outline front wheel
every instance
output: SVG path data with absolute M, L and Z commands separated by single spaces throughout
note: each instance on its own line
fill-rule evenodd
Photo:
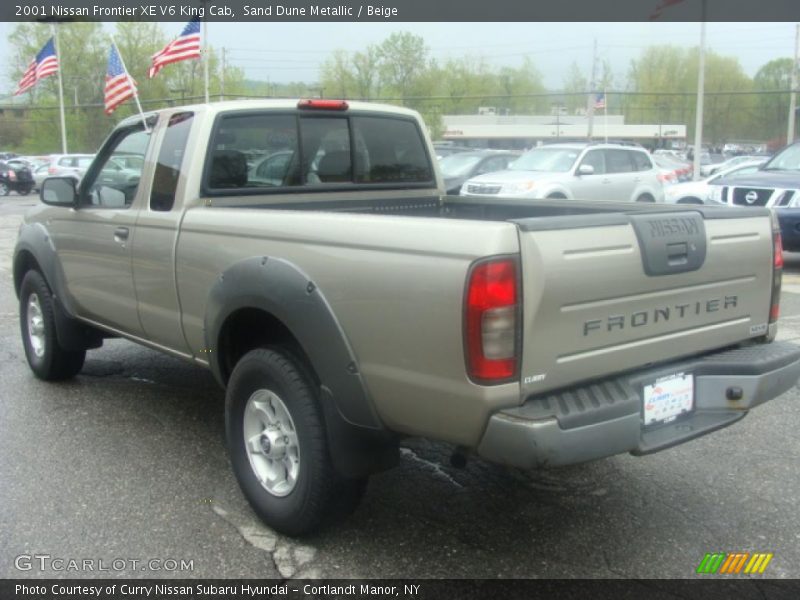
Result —
M 22 188 L 18 190 L 18 194 L 23 196 L 27 195 L 31 192 L 32 188 L 32 187 L 33 186 L 29 187 Z
M 20 304 L 19 308 L 21 332 L 26 358 L 33 373 L 41 379 L 51 381 L 69 379 L 78 373 L 83 367 L 86 350 L 67 351 L 59 344 L 56 332 L 53 299 L 49 287 L 40 273 L 36 271 L 30 271 L 25 275 L 20 288 Z
M 275 348 L 262 348 L 249 351 L 237 364 L 229 380 L 226 398 L 226 438 L 234 472 L 244 494 L 254 510 L 265 523 L 277 531 L 290 535 L 301 535 L 316 529 L 326 516 L 334 514 L 342 497 L 352 497 L 356 502 L 364 482 L 339 479 L 333 468 L 328 449 L 325 426 L 318 403 L 315 387 L 300 364 L 286 350 Z
M 10 189 L 7 183 L 0 183 L 0 196 L 8 196 L 10 192 Z

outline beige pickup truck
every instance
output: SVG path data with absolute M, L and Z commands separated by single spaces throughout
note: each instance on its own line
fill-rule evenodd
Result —
M 500 198 L 446 196 L 423 121 L 415 112 L 397 107 L 328 100 L 264 100 L 171 108 L 119 123 L 77 188 L 72 178 L 50 178 L 42 185 L 42 204 L 25 217 L 14 255 L 14 283 L 20 302 L 21 331 L 27 359 L 35 375 L 48 381 L 71 377 L 80 372 L 87 350 L 101 346 L 104 338 L 120 336 L 210 369 L 226 392 L 226 434 L 233 469 L 249 502 L 266 523 L 283 532 L 299 535 L 354 507 L 369 474 L 394 465 L 402 437 L 423 436 L 452 444 L 457 458 L 472 453 L 491 461 L 523 468 L 565 465 L 621 453 L 648 454 L 730 425 L 754 407 L 792 388 L 800 374 L 800 349 L 775 341 L 782 266 L 780 238 L 768 209 L 691 207 L 569 200 L 522 201 Z M 138 177 L 104 177 L 109 161 L 139 165 Z

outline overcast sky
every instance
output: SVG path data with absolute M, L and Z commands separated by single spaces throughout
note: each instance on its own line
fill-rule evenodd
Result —
M 646 46 L 654 44 L 673 44 L 688 47 L 699 44 L 700 27 L 698 23 L 369 23 L 357 23 L 208 23 L 209 41 L 215 47 L 226 47 L 230 63 L 244 69 L 248 78 L 278 82 L 298 81 L 315 82 L 319 76 L 319 66 L 333 49 L 360 50 L 370 43 L 378 43 L 395 31 L 408 31 L 422 36 L 436 59 L 462 56 L 483 57 L 492 65 L 518 66 L 525 56 L 531 56 L 549 89 L 560 89 L 564 74 L 574 60 L 587 74 L 591 68 L 593 39 L 597 40 L 599 57 L 610 62 L 617 86 L 623 85 L 631 62 Z M 775 58 L 793 56 L 795 40 L 795 23 L 729 23 L 709 23 L 707 27 L 707 46 L 719 53 L 737 57 L 748 75 L 753 76 L 761 65 Z M 9 80 L 8 45 L 0 54 L 0 92 L 11 92 L 16 82 Z M 166 36 L 178 35 L 182 27 L 182 23 L 161 23 Z M 0 35 L 5 40 L 15 24 L 0 21 Z

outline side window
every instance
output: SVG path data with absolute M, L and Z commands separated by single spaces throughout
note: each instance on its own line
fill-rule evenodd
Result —
M 303 153 L 303 163 L 302 168 L 307 184 L 352 183 L 352 168 L 350 152 L 350 138 L 347 118 L 300 118 L 300 125 Z
M 631 160 L 629 151 L 623 150 L 618 150 L 614 149 L 604 151 L 606 158 L 606 165 L 607 173 L 625 173 L 634 171 L 634 166 Z
M 653 167 L 650 157 L 644 152 L 636 151 L 631 151 L 631 153 L 636 171 L 644 171 L 651 170 Z
M 150 197 L 150 208 L 154 211 L 170 211 L 174 205 L 175 194 L 179 179 L 187 142 L 193 120 L 193 113 L 186 112 L 174 114 L 170 117 L 157 160 Z M 133 160 L 127 160 L 121 164 L 122 169 L 135 170 L 140 161 Z
M 103 149 L 97 158 L 98 164 L 93 164 L 82 183 L 84 192 L 81 204 L 103 208 L 128 208 L 134 199 L 140 183 L 142 168 L 124 169 L 109 168 L 110 161 L 117 164 L 127 157 L 134 156 L 142 159 L 142 164 L 151 136 L 139 125 L 122 131 L 112 140 L 111 145 Z
M 427 183 L 433 179 L 433 173 L 423 144 L 423 140 L 415 121 L 410 120 L 381 117 L 352 117 L 352 125 L 356 141 L 355 180 L 360 183 Z
M 603 150 L 589 150 L 586 154 L 581 162 L 581 165 L 588 165 L 594 167 L 594 174 L 602 174 L 606 173 L 606 164 Z
M 206 185 L 213 190 L 294 186 L 300 185 L 300 176 L 296 117 L 290 115 L 235 114 L 222 117 L 216 129 L 211 143 Z M 282 170 L 265 167 L 264 163 L 275 164 L 275 156 L 287 156 Z

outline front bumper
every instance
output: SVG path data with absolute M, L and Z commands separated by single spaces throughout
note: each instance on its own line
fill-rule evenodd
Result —
M 639 455 L 663 450 L 729 425 L 744 417 L 750 409 L 787 391 L 796 384 L 800 375 L 800 347 L 784 341 L 738 348 L 679 361 L 566 390 L 529 398 L 522 406 L 500 411 L 491 416 L 477 453 L 487 460 L 522 468 L 569 465 L 627 452 Z M 660 378 L 677 372 L 693 373 L 695 382 L 695 408 L 689 415 L 659 427 L 644 429 L 642 414 L 643 387 Z M 740 387 L 742 394 L 739 400 L 728 400 L 727 390 Z

